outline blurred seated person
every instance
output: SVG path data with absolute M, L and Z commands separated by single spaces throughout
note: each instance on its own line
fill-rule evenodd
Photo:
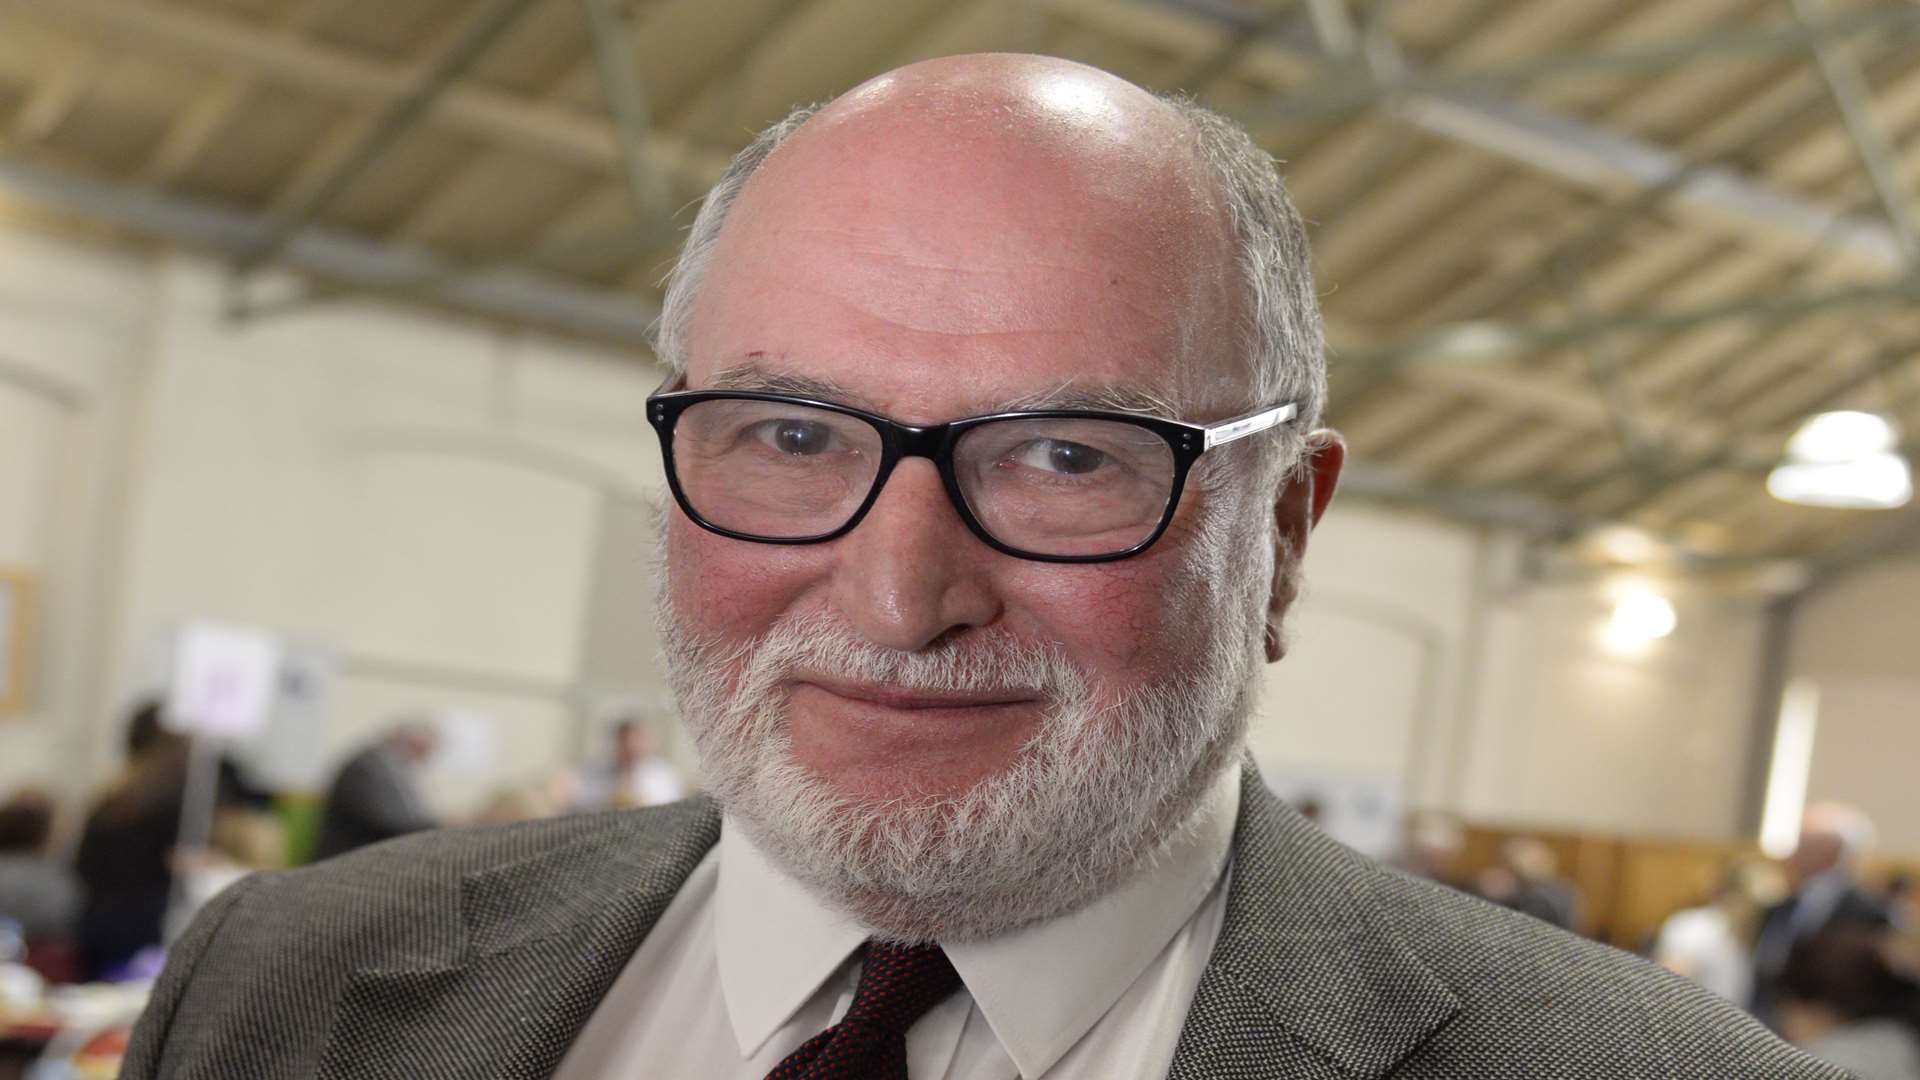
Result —
M 399 725 L 347 759 L 333 779 L 326 796 L 314 859 L 320 860 L 398 836 L 439 827 L 441 823 L 428 806 L 421 789 L 420 775 L 438 747 L 438 733 L 429 723 L 416 721 Z
M 1653 945 L 1653 959 L 1663 966 L 1698 983 L 1733 1002 L 1745 1003 L 1752 996 L 1752 946 L 1762 913 L 1779 899 L 1785 888 L 1777 869 L 1762 860 L 1740 860 L 1726 871 L 1706 903 L 1675 912 L 1663 924 Z
M 1500 864 L 1482 873 L 1477 881 L 1479 893 L 1487 899 L 1565 930 L 1573 930 L 1578 920 L 1580 899 L 1574 885 L 1558 877 L 1557 860 L 1549 847 L 1538 839 L 1516 837 L 1503 844 Z
M 1755 979 L 1752 1009 L 1762 1020 L 1775 1024 L 1773 1007 L 1778 982 L 1794 946 L 1830 928 L 1851 927 L 1884 928 L 1893 924 L 1886 903 L 1862 886 L 1857 877 L 1858 862 L 1873 845 L 1875 830 L 1870 820 L 1858 809 L 1829 802 L 1806 809 L 1797 846 L 1784 864 L 1789 890 L 1787 897 L 1766 911 L 1757 938 L 1754 961 Z
M 85 973 L 89 979 L 110 978 L 141 951 L 160 945 L 174 882 L 172 864 L 188 780 L 191 739 L 166 728 L 162 703 L 150 699 L 137 705 L 129 721 L 126 736 L 127 762 L 89 812 L 74 863 L 85 893 L 80 924 L 80 942 Z M 264 803 L 266 795 L 249 787 L 230 760 L 220 761 L 217 806 Z
M 1887 930 L 1855 925 L 1835 927 L 1800 941 L 1793 948 L 1777 984 L 1777 1016 L 1782 1034 L 1812 1055 L 1848 1070 L 1859 1080 L 1920 1080 L 1920 973 L 1900 968 L 1892 959 L 1892 934 Z
M 65 945 L 71 942 L 76 928 L 81 902 L 80 883 L 70 869 L 47 854 L 53 819 L 53 802 L 44 792 L 29 788 L 15 793 L 0 809 L 0 918 L 17 923 L 29 950 L 38 945 Z
M 640 719 L 630 717 L 618 721 L 611 729 L 612 754 L 610 758 L 584 766 L 575 778 L 576 788 L 574 809 L 580 811 L 660 805 L 677 801 L 686 795 L 685 785 L 677 770 L 658 755 L 655 738 L 651 729 Z

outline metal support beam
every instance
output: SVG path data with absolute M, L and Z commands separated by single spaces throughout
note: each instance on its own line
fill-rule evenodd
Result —
M 1778 252 L 1798 256 L 1810 248 L 1825 250 L 1868 272 L 1898 271 L 1906 265 L 1900 242 L 1888 228 L 1872 222 L 1845 218 L 1828 208 L 1777 191 L 1759 181 L 1727 168 L 1698 166 L 1663 148 L 1532 108 L 1464 95 L 1416 97 L 1397 112 L 1425 132 L 1444 136 L 1589 189 L 1612 191 L 1642 188 L 1669 188 L 1668 201 L 1679 213 Z
M 1314 32 L 1323 52 L 1332 57 L 1343 58 L 1355 54 L 1360 48 L 1361 38 L 1359 29 L 1345 0 L 1308 0 L 1307 6 Z
M 648 144 L 652 124 L 647 100 L 623 20 L 614 0 L 582 0 L 604 91 L 618 136 L 625 176 L 636 220 L 646 223 L 667 215 L 668 193 L 660 175 L 651 162 Z
M 1920 356 L 1920 338 L 1908 338 L 1883 347 L 1859 364 L 1848 377 L 1823 389 L 1819 394 L 1723 434 L 1715 448 L 1652 477 L 1639 473 L 1632 495 L 1606 508 L 1607 516 L 1623 521 L 1673 488 L 1705 472 L 1732 467 L 1759 466 L 1749 458 L 1749 443 L 1777 432 L 1782 425 L 1832 406 L 1856 390 Z M 1621 470 L 1607 469 L 1573 483 L 1561 496 L 1571 499 L 1605 486 L 1621 474 Z
M 1908 194 L 1904 190 L 1895 158 L 1873 119 L 1870 106 L 1871 90 L 1858 64 L 1836 42 L 1816 37 L 1809 44 L 1828 88 L 1857 149 L 1878 198 L 1911 264 L 1920 266 L 1920 226 L 1916 225 Z M 1815 25 L 1827 12 L 1826 0 L 1789 0 L 1803 27 Z
M 428 300 L 501 319 L 633 346 L 646 346 L 657 310 L 641 296 L 585 287 L 545 274 L 503 265 L 467 274 L 444 259 L 418 248 L 397 248 L 315 227 L 290 238 L 282 254 L 283 263 L 319 278 L 376 294 L 423 291 Z M 191 201 L 149 190 L 123 187 L 29 166 L 0 162 L 0 191 L 29 202 L 124 228 L 130 231 L 228 255 L 250 249 L 271 226 L 263 218 L 203 202 Z
M 286 212 L 274 218 L 268 230 L 238 255 L 235 269 L 243 275 L 274 258 L 297 232 L 319 217 L 371 167 L 407 129 L 420 119 L 443 93 L 539 0 L 495 0 L 495 4 L 466 29 L 448 52 L 436 61 L 413 88 L 390 103 L 374 125 L 347 149 L 339 166 L 313 187 L 313 191 Z
M 1891 4 L 1804 21 L 1784 21 L 1756 27 L 1732 27 L 1696 36 L 1666 38 L 1652 43 L 1611 48 L 1556 51 L 1466 70 L 1407 70 L 1337 74 L 1302 93 L 1264 104 L 1248 114 L 1248 120 L 1271 124 L 1325 121 L 1417 95 L 1505 91 L 1543 81 L 1610 72 L 1659 72 L 1711 59 L 1790 53 L 1872 35 L 1885 40 L 1920 35 L 1920 7 Z
M 127 0 L 0 0 L 0 19 L 27 18 L 73 28 L 182 62 L 228 69 L 265 82 L 292 87 L 331 101 L 385 109 L 417 88 L 417 75 L 402 66 L 370 60 L 360 54 L 308 40 L 297 40 L 245 20 L 200 9 Z M 429 123 L 505 149 L 611 173 L 621 168 L 616 135 L 609 122 L 571 109 L 468 83 L 451 86 L 436 100 Z M 706 188 L 728 163 L 726 154 L 702 151 L 657 132 L 652 141 L 653 159 L 670 172 L 685 177 L 688 188 Z
M 1698 167 L 1665 148 L 1573 119 L 1471 91 L 1394 94 L 1391 115 L 1425 132 L 1454 140 L 1588 189 L 1611 191 L 1671 185 L 1670 206 L 1693 220 L 1796 257 L 1817 246 L 1859 268 L 1874 273 L 1904 270 L 1905 258 L 1899 241 L 1885 225 L 1843 218 L 1831 210 L 1778 191 L 1760 181 L 1728 169 Z M 1297 82 L 1316 75 L 1321 58 L 1314 44 L 1295 35 L 1270 35 L 1248 53 L 1250 63 L 1257 55 L 1293 72 Z M 1217 0 L 1158 0 L 1157 6 L 1211 22 L 1229 31 L 1256 24 L 1253 15 Z M 1383 67 L 1415 80 L 1427 76 L 1423 68 L 1399 60 Z M 1240 118 L 1258 129 L 1262 115 L 1257 108 L 1240 112 Z M 1110 16 L 1106 25 L 1125 30 L 1125 22 Z
M 1747 296 L 1689 308 L 1615 311 L 1547 323 L 1466 322 L 1437 327 L 1395 343 L 1341 351 L 1337 362 L 1350 369 L 1387 369 L 1413 362 L 1435 362 L 1524 355 L 1621 334 L 1672 332 L 1722 320 L 1747 319 L 1763 322 L 1783 322 L 1827 310 L 1920 303 L 1919 275 L 1882 284 L 1848 286 L 1824 290 L 1781 292 Z

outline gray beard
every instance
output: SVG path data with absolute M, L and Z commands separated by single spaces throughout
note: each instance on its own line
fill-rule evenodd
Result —
M 1131 878 L 1187 826 L 1215 778 L 1239 755 L 1254 702 L 1263 624 L 1258 614 L 1267 576 L 1234 564 L 1216 520 L 1204 533 L 1189 585 L 1223 617 L 1194 668 L 1121 695 L 1103 695 L 1057 646 L 1024 643 L 996 629 L 974 629 L 912 654 L 873 646 L 825 615 L 783 617 L 761 637 L 734 647 L 700 639 L 682 626 L 661 577 L 657 624 L 680 713 L 699 751 L 707 783 L 735 823 L 782 869 L 885 940 L 954 942 L 993 936 L 1082 908 Z M 914 690 L 1033 693 L 1048 704 L 1043 722 L 1010 764 L 959 795 L 860 799 L 845 795 L 795 760 L 786 726 L 786 681 L 800 672 Z

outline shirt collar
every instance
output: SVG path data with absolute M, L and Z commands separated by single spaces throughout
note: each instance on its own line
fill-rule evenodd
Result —
M 717 900 L 716 955 L 723 997 L 742 1057 L 751 1057 L 864 942 L 869 933 L 849 917 L 832 908 L 778 868 L 749 839 L 730 818 L 722 826 Z
M 1039 1076 L 1066 1054 L 1135 982 L 1199 908 L 1225 869 L 1238 812 L 1241 767 L 1237 762 L 1216 778 L 1188 823 L 1159 851 L 1146 869 L 1118 889 L 1079 911 L 989 939 L 946 945 L 946 952 L 981 1012 L 1023 1077 Z M 718 891 L 717 958 L 724 1000 L 743 1057 L 755 1053 L 865 941 L 869 932 L 778 869 L 732 822 L 722 829 Z
M 1023 1077 L 1040 1076 L 1071 1049 L 1136 981 L 1200 907 L 1225 869 L 1239 806 L 1241 769 L 1237 761 L 1216 779 L 1187 823 L 1156 855 L 1147 869 L 1113 892 L 1078 911 L 993 938 L 947 946 L 946 951 L 985 1018 Z

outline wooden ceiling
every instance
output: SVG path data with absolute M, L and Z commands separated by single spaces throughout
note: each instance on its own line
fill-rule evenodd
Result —
M 1610 522 L 1641 528 L 1701 565 L 1754 566 L 1785 559 L 1821 568 L 1912 546 L 1920 513 L 1813 510 L 1771 500 L 1763 481 L 1797 423 L 1822 408 L 1866 407 L 1920 435 L 1920 205 L 1920 2 L 1910 0 L 415 0 L 0 0 L 0 192 L 142 232 L 224 248 L 239 271 L 283 262 L 337 285 L 383 290 L 630 342 L 658 304 L 657 283 L 701 194 L 750 134 L 797 103 L 829 97 L 880 71 L 919 58 L 985 49 L 1043 52 L 1084 60 L 1156 89 L 1182 89 L 1244 121 L 1279 158 L 1311 227 L 1335 359 L 1332 416 L 1364 463 L 1356 485 L 1373 495 L 1569 538 Z

